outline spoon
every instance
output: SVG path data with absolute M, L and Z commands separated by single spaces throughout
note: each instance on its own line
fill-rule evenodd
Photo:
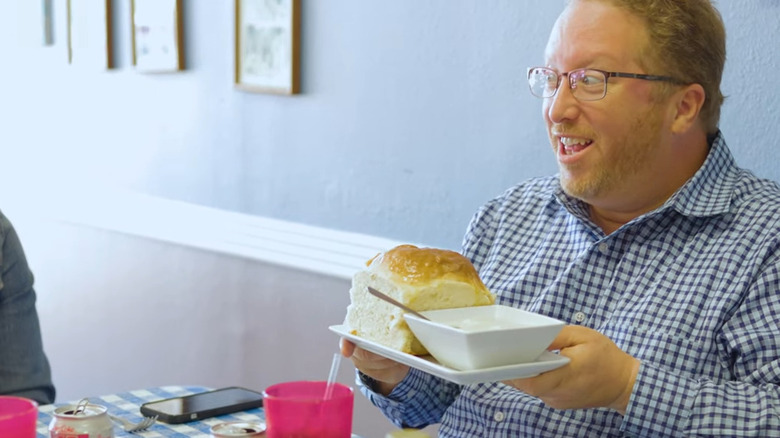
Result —
M 369 286 L 368 288 L 368 292 L 376 297 L 381 299 L 402 309 L 424 320 L 431 320 L 414 310 L 399 302 L 385 294 Z

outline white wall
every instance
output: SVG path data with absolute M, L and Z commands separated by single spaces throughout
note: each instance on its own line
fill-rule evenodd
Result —
M 479 205 L 519 180 L 556 171 L 541 122 L 541 103 L 526 91 L 525 67 L 540 63 L 550 26 L 560 10 L 563 1 L 474 0 L 354 0 L 302 1 L 302 95 L 288 97 L 239 92 L 233 88 L 233 0 L 184 0 L 186 71 L 175 74 L 139 74 L 131 67 L 129 0 L 113 0 L 117 68 L 111 71 L 83 71 L 66 65 L 64 0 L 56 0 L 55 46 L 41 46 L 39 1 L 10 2 L 0 15 L 0 156 L 15 164 L 4 168 L 0 178 L 48 187 L 79 180 L 228 210 L 395 239 L 458 249 L 467 221 Z M 778 68 L 780 2 L 776 0 L 731 0 L 719 2 L 729 34 L 728 59 L 723 88 L 728 97 L 723 113 L 723 129 L 741 164 L 764 176 L 780 181 L 780 150 L 774 146 L 780 95 L 773 72 Z
M 343 321 L 348 301 L 349 280 L 114 232 L 47 219 L 31 218 L 14 209 L 6 211 L 16 225 L 35 275 L 44 346 L 51 363 L 58 402 L 142 388 L 168 385 L 243 386 L 260 391 L 273 383 L 294 380 L 326 380 L 334 353 L 338 350 L 338 337 L 326 328 Z M 358 392 L 355 397 L 354 432 L 367 438 L 381 438 L 394 427 Z M 337 380 L 354 387 L 354 368 L 344 360 Z
M 562 2 L 499 0 L 303 1 L 302 95 L 286 97 L 238 92 L 232 87 L 233 1 L 185 0 L 186 70 L 178 74 L 150 75 L 136 73 L 130 64 L 129 0 L 113 0 L 117 67 L 111 71 L 80 71 L 66 65 L 64 0 L 55 0 L 55 46 L 40 45 L 40 1 L 5 2 L 0 23 L 0 206 L 19 228 L 36 276 L 45 346 L 50 355 L 61 400 L 158 384 L 184 383 L 217 386 L 240 383 L 258 389 L 271 382 L 295 378 L 323 378 L 336 345 L 326 326 L 343 318 L 348 282 L 341 278 L 295 270 L 266 263 L 59 222 L 41 211 L 54 206 L 94 202 L 94 209 L 108 208 L 84 194 L 82 187 L 135 192 L 231 211 L 391 239 L 457 248 L 469 217 L 480 204 L 520 179 L 555 171 L 541 125 L 540 102 L 527 95 L 524 67 L 541 62 L 544 43 Z M 780 2 L 773 0 L 718 1 L 730 36 L 722 127 L 739 162 L 768 178 L 780 181 L 780 151 L 777 147 L 780 89 L 777 85 Z M 389 424 L 359 396 L 359 433 L 371 438 L 389 430 Z M 156 211 L 138 211 L 144 218 Z M 341 379 L 352 378 L 347 368 Z

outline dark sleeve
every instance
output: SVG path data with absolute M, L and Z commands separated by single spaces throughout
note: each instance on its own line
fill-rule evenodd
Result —
M 0 212 L 0 394 L 15 395 L 33 399 L 42 404 L 53 403 L 55 396 L 55 389 L 52 382 L 49 363 L 43 349 L 39 321 L 35 305 L 36 295 L 33 286 L 33 276 L 28 266 L 19 238 L 8 219 Z

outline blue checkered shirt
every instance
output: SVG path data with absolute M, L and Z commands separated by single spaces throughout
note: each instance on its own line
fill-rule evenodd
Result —
M 589 219 L 587 205 L 562 193 L 557 177 L 536 178 L 512 188 L 480 209 L 474 216 L 464 240 L 464 253 L 474 262 L 487 286 L 498 295 L 497 303 L 526 309 L 599 330 L 626 352 L 642 361 L 625 416 L 608 409 L 555 410 L 544 405 L 540 400 L 500 383 L 459 386 L 414 369 L 386 398 L 362 385 L 362 392 L 396 424 L 419 427 L 440 422 L 441 437 L 583 437 L 626 436 L 649 437 L 705 436 L 747 436 L 780 437 L 780 234 L 780 187 L 737 167 L 720 133 L 714 140 L 708 157 L 699 171 L 660 208 L 635 219 L 608 236 Z

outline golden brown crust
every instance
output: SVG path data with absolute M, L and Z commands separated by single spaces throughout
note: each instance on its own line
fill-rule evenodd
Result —
M 456 252 L 448 250 L 431 248 L 419 248 L 413 245 L 400 245 L 390 250 L 379 254 L 366 263 L 370 268 L 382 267 L 401 278 L 404 283 L 412 285 L 417 284 L 423 284 L 438 280 L 448 280 L 459 281 L 471 284 L 477 290 L 488 291 L 471 262 L 464 256 Z

